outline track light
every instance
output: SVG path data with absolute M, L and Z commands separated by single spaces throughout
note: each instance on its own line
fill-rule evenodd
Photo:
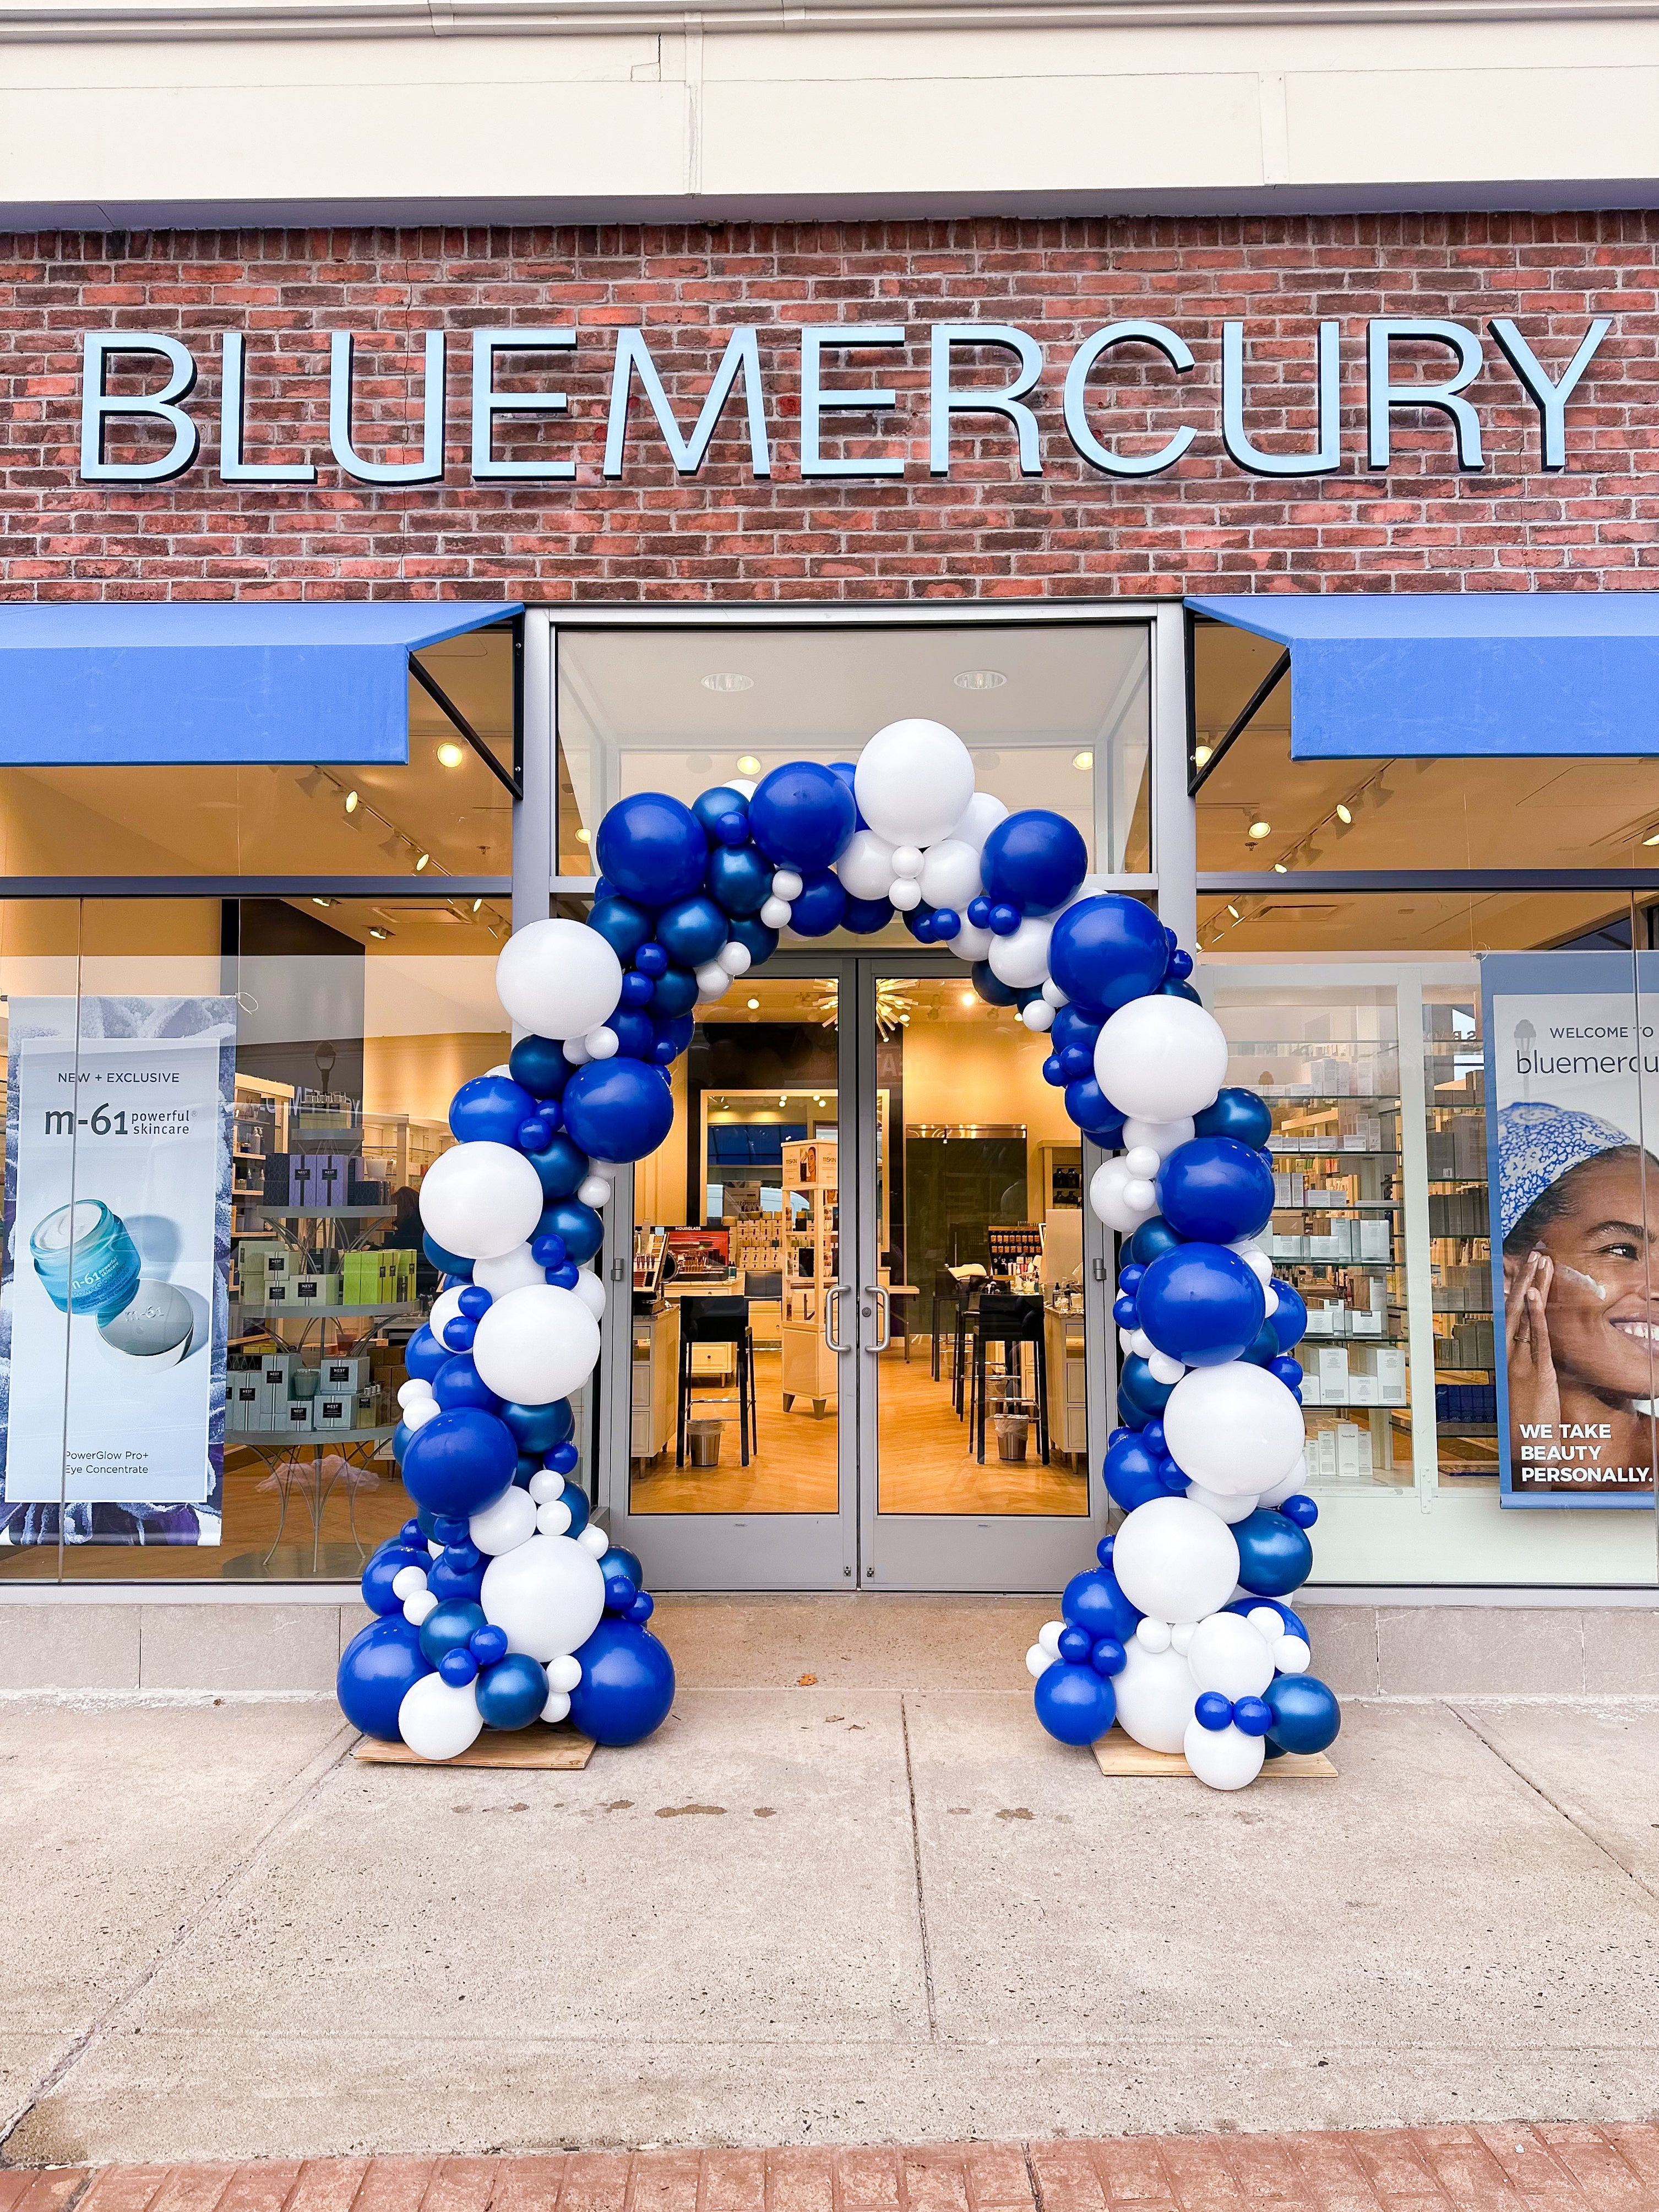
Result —
M 429 853 L 421 852 L 415 861 L 415 872 L 422 872 L 428 866 L 430 858 Z
M 1350 825 L 1353 818 L 1352 811 L 1346 803 L 1339 803 L 1335 810 L 1336 818 L 1346 826 Z
M 313 766 L 307 774 L 299 779 L 298 788 L 307 796 L 314 796 L 326 779 L 321 769 Z
M 359 794 L 354 788 L 346 793 L 343 803 L 344 811 L 348 817 L 356 814 L 360 803 Z

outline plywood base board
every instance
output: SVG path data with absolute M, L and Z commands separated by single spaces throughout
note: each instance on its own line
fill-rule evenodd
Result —
M 354 1747 L 353 1757 L 366 1763 L 510 1770 L 575 1771 L 586 1768 L 596 1747 L 594 1742 L 566 1725 L 550 1725 L 538 1722 L 521 1730 L 483 1732 L 467 1751 L 445 1762 L 427 1760 L 402 1743 L 391 1743 L 364 1735 Z
M 1156 1752 L 1139 1744 L 1115 1726 L 1091 1747 L 1100 1772 L 1109 1778 L 1192 1777 L 1192 1770 L 1183 1754 Z M 1265 1762 L 1260 1778 L 1336 1778 L 1339 1771 L 1323 1753 L 1306 1755 L 1287 1754 Z

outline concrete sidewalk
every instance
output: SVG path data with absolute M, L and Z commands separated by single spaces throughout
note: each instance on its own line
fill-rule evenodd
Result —
M 1041 1734 L 1024 1692 L 823 1689 L 689 1690 L 657 1738 L 568 1775 L 360 1766 L 331 1703 L 0 1704 L 0 1841 L 12 1878 L 0 2035 L 9 2161 L 40 2166 L 609 2147 L 919 2143 L 1189 2131 L 1641 2119 L 1659 2100 L 1659 1704 L 1351 1704 L 1332 1784 L 1272 1782 L 1224 1797 L 1188 1781 L 1115 1782 Z

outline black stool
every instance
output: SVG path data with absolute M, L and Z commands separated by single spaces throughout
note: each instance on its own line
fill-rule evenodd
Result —
M 735 1346 L 737 1396 L 738 1403 L 741 1465 L 749 1465 L 752 1442 L 757 1449 L 757 1417 L 752 1338 L 746 1297 L 689 1297 L 679 1301 L 680 1320 L 676 1467 L 684 1466 L 687 1423 L 694 1389 L 699 1382 L 691 1371 L 692 1351 L 698 1345 L 722 1344 Z
M 1041 1460 L 1045 1466 L 1049 1463 L 1044 1310 L 1041 1296 L 985 1293 L 979 1297 L 973 1352 L 970 1403 L 978 1462 L 984 1463 L 987 1390 L 987 1347 L 992 1342 L 1001 1346 L 1005 1373 L 1012 1351 L 1017 1372 L 1024 1373 L 1022 1347 L 1028 1343 L 1035 1347 L 1035 1389 Z
M 951 1312 L 953 1339 L 958 1326 L 958 1318 L 965 1295 L 963 1286 L 946 1267 L 936 1268 L 932 1294 L 931 1322 L 932 1340 L 931 1373 L 933 1381 L 941 1380 L 940 1341 L 940 1319 L 942 1308 Z

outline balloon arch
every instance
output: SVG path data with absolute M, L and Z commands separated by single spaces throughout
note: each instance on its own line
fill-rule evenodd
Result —
M 619 801 L 597 831 L 600 877 L 589 920 L 544 919 L 514 933 L 498 959 L 497 992 L 520 1036 L 506 1066 L 463 1085 L 450 1109 L 456 1144 L 428 1170 L 419 1196 L 427 1253 L 447 1280 L 409 1351 L 393 1450 L 417 1515 L 369 1560 L 362 1585 L 375 1619 L 342 1657 L 338 1698 L 356 1726 L 437 1760 L 465 1753 L 482 1731 L 569 1718 L 600 1744 L 638 1741 L 665 1719 L 675 1683 L 637 1559 L 588 1523 L 568 1401 L 597 1365 L 606 1292 L 592 1268 L 616 1169 L 655 1152 L 674 1121 L 668 1069 L 691 1042 L 695 1012 L 775 950 L 780 934 L 874 933 L 899 914 L 915 938 L 970 962 L 975 989 L 1048 1040 L 1044 1071 L 1078 1127 L 1110 1153 L 1089 1189 L 1094 1212 L 1127 1242 L 1114 1310 L 1124 1356 L 1103 1482 L 1125 1517 L 1026 1655 L 1041 1724 L 1064 1743 L 1091 1744 L 1116 1723 L 1149 1748 L 1183 1752 L 1199 1778 L 1220 1789 L 1243 1786 L 1271 1756 L 1323 1749 L 1340 1724 L 1334 1695 L 1310 1674 L 1307 1631 L 1285 1602 L 1311 1569 L 1297 1362 L 1306 1309 L 1261 1249 L 1273 1202 L 1267 1109 L 1252 1091 L 1225 1088 L 1226 1039 L 1188 981 L 1194 963 L 1145 904 L 1121 894 L 1082 895 L 1087 848 L 1071 822 L 976 793 L 969 751 L 944 725 L 908 719 L 877 732 L 854 763 L 793 763 L 683 802 L 652 793 Z

